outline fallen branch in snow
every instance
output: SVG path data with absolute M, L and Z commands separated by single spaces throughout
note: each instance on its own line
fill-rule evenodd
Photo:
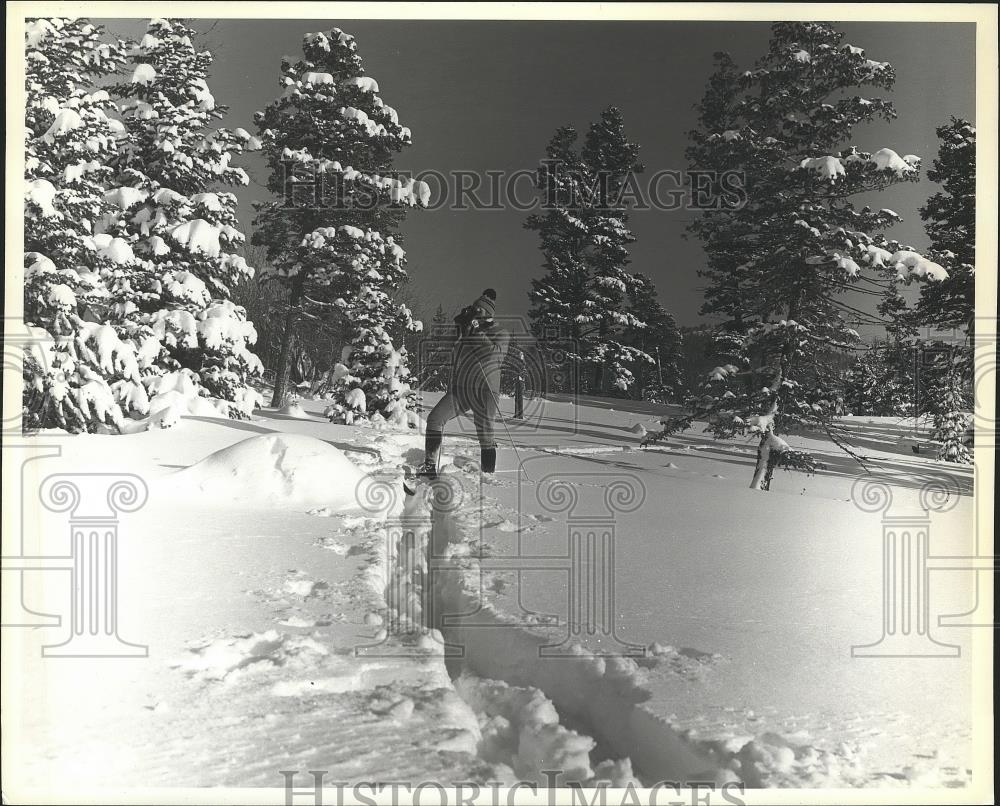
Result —
M 704 412 L 698 412 L 688 416 L 671 418 L 667 420 L 661 420 L 660 423 L 663 428 L 659 431 L 647 432 L 640 442 L 640 448 L 646 448 L 648 445 L 666 441 L 666 439 L 680 431 L 687 429 L 697 417 Z
M 838 430 L 835 426 L 827 425 L 823 427 L 826 433 L 833 443 L 862 466 L 866 473 L 870 472 L 870 467 L 865 460 L 867 458 L 856 452 L 849 444 L 844 437 L 839 436 L 834 432 Z

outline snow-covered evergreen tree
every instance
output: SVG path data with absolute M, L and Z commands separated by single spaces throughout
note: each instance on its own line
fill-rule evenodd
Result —
M 635 240 L 627 225 L 630 206 L 629 178 L 642 170 L 637 145 L 627 140 L 621 111 L 610 106 L 589 129 L 581 149 L 577 149 L 578 132 L 570 126 L 560 128 L 551 140 L 536 175 L 536 187 L 541 191 L 544 213 L 528 216 L 525 226 L 539 234 L 545 272 L 542 278 L 532 280 L 530 315 L 536 332 L 551 330 L 573 340 L 568 359 L 593 368 L 593 390 L 598 394 L 611 386 L 625 392 L 635 381 L 631 367 L 640 361 L 653 364 L 654 358 L 624 340 L 623 334 L 646 326 L 627 305 L 628 297 L 640 294 L 644 283 L 628 270 L 630 261 L 627 246 Z
M 692 402 L 692 418 L 704 418 L 719 438 L 751 433 L 759 436 L 758 459 L 751 486 L 762 490 L 772 461 L 809 468 L 776 434 L 794 423 L 829 429 L 838 406 L 835 377 L 817 356 L 858 345 L 859 337 L 846 320 L 861 315 L 841 298 L 848 289 L 868 290 L 880 296 L 886 282 L 939 281 L 948 277 L 943 266 L 885 237 L 885 230 L 901 219 L 892 210 L 855 206 L 852 197 L 918 178 L 919 158 L 884 148 L 868 154 L 849 144 L 855 126 L 878 119 L 889 121 L 896 115 L 888 99 L 863 96 L 860 88 L 890 89 L 896 77 L 890 64 L 869 59 L 862 48 L 842 42 L 843 35 L 824 22 L 775 23 L 767 54 L 749 70 L 740 70 L 727 54 L 717 54 L 717 67 L 699 109 L 699 123 L 688 152 L 692 167 L 715 172 L 719 199 L 723 199 L 725 171 L 741 172 L 747 202 L 706 211 L 690 228 L 704 244 L 708 260 L 705 312 L 725 318 L 730 360 L 717 366 Z
M 887 345 L 871 348 L 856 358 L 846 380 L 844 397 L 848 411 L 855 415 L 884 416 L 906 416 L 912 414 L 913 409 L 912 380 L 908 382 L 898 371 L 898 362 L 894 360 L 895 352 Z
M 396 111 L 382 100 L 377 82 L 365 74 L 354 37 L 336 28 L 328 33 L 307 33 L 303 43 L 304 58 L 281 60 L 282 95 L 256 116 L 270 169 L 268 188 L 278 200 L 259 206 L 254 241 L 267 247 L 273 266 L 266 280 L 281 283 L 289 289 L 282 345 L 272 405 L 280 405 L 287 383 L 291 343 L 300 321 L 339 316 L 346 325 L 348 345 L 335 372 L 334 403 L 328 411 L 335 419 L 348 422 L 375 416 L 404 419 L 413 396 L 408 383 L 408 357 L 404 347 L 393 343 L 391 333 L 421 328 L 407 307 L 394 302 L 392 295 L 405 278 L 405 256 L 396 231 L 407 207 L 427 205 L 430 190 L 426 183 L 391 176 L 394 156 L 410 143 L 410 130 L 400 124 Z
M 635 363 L 633 370 L 644 399 L 665 402 L 672 400 L 679 392 L 680 376 L 679 361 L 683 342 L 674 318 L 658 301 L 656 288 L 650 279 L 641 274 L 635 274 L 640 288 L 630 295 L 629 306 L 632 314 L 645 326 L 625 329 L 624 340 L 651 360 L 640 359 Z
M 921 212 L 931 244 L 931 253 L 948 271 L 948 278 L 940 283 L 924 287 L 912 316 L 913 325 L 943 329 L 955 328 L 965 332 L 966 342 L 960 345 L 946 345 L 939 342 L 923 346 L 929 349 L 932 359 L 921 366 L 921 381 L 928 388 L 927 409 L 934 417 L 932 438 L 941 441 L 940 458 L 952 462 L 967 463 L 972 461 L 972 454 L 964 443 L 972 406 L 971 388 L 974 359 L 975 289 L 975 194 L 976 130 L 968 121 L 952 118 L 950 123 L 936 130 L 942 144 L 927 177 L 942 185 L 942 191 L 931 196 Z
M 935 130 L 941 142 L 938 154 L 927 174 L 929 179 L 942 185 L 942 190 L 930 197 L 920 212 L 925 222 L 925 229 L 931 241 L 931 256 L 948 270 L 948 276 L 943 282 L 923 286 L 916 310 L 917 323 L 942 328 L 961 328 L 971 335 L 975 314 L 975 208 L 976 130 L 967 120 L 952 118 L 950 123 Z
M 447 389 L 450 377 L 452 348 L 456 333 L 456 326 L 445 311 L 443 306 L 439 304 L 432 318 L 429 329 L 425 334 L 421 347 L 419 388 L 424 391 L 442 391 Z
M 196 32 L 179 20 L 153 19 L 141 41 L 129 50 L 131 75 L 115 89 L 128 138 L 113 159 L 117 184 L 105 196 L 117 208 L 98 223 L 97 231 L 126 239 L 141 258 L 138 268 L 117 278 L 113 293 L 121 302 L 121 317 L 151 327 L 161 345 L 156 374 L 146 379 L 149 393 L 207 397 L 223 401 L 216 407 L 235 417 L 247 417 L 261 400 L 248 381 L 263 370 L 259 360 L 249 349 L 258 336 L 244 309 L 231 300 L 233 286 L 254 273 L 239 252 L 243 237 L 236 215 L 236 196 L 220 187 L 249 184 L 245 171 L 230 164 L 236 155 L 260 145 L 244 130 L 212 127 L 226 110 L 217 103 L 205 80 L 214 56 L 195 47 Z
M 149 329 L 138 323 L 121 321 L 121 299 L 116 292 L 118 278 L 131 272 L 138 263 L 129 242 L 104 232 L 99 224 L 112 209 L 104 191 L 112 173 L 110 165 L 119 153 L 126 134 L 107 92 L 94 86 L 123 67 L 124 43 L 106 41 L 101 29 L 85 19 L 29 19 L 26 34 L 25 198 L 24 210 L 25 257 L 24 320 L 39 341 L 25 356 L 24 428 L 58 427 L 74 432 L 110 426 L 120 428 L 128 411 L 147 412 L 148 399 L 140 377 L 159 351 Z
M 933 379 L 928 390 L 928 407 L 933 415 L 933 426 L 930 436 L 932 440 L 939 442 L 938 459 L 955 463 L 970 463 L 974 460 L 967 444 L 971 422 L 971 401 L 965 392 L 961 377 L 965 361 L 959 350 L 947 354 L 942 352 L 939 362 L 940 366 Z

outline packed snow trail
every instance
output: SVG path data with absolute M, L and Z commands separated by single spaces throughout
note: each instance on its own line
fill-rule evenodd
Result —
M 457 688 L 482 709 L 481 691 L 536 691 L 595 737 L 586 752 L 598 743 L 618 756 L 613 777 L 630 779 L 634 763 L 646 782 L 669 781 L 721 784 L 735 779 L 732 773 L 720 769 L 704 752 L 682 740 L 666 721 L 641 708 L 641 702 L 650 696 L 642 687 L 643 672 L 632 658 L 604 657 L 576 646 L 577 658 L 543 657 L 539 649 L 553 640 L 552 631 L 526 629 L 503 617 L 478 594 L 481 576 L 477 561 L 469 549 L 470 535 L 463 534 L 453 518 L 454 509 L 475 494 L 457 473 L 444 473 L 435 484 L 423 487 L 424 496 L 411 496 L 405 504 L 416 530 L 400 538 L 397 564 L 402 583 L 389 591 L 390 608 L 406 596 L 420 597 L 422 604 L 410 603 L 407 610 L 425 612 L 425 592 L 410 586 L 415 570 L 422 581 L 434 580 L 435 623 L 423 625 L 442 639 L 442 650 L 449 645 L 462 646 L 463 660 Z M 528 754 L 538 763 L 529 777 L 541 781 L 543 769 L 564 770 L 563 786 L 567 781 L 586 781 L 596 773 L 583 762 L 582 736 L 550 724 L 557 737 L 549 737 L 547 752 Z M 458 560 L 459 567 L 427 570 L 437 557 Z M 518 776 L 528 775 L 522 749 L 514 768 Z M 412 553 L 416 542 L 423 545 L 424 560 L 415 565 Z M 450 614 L 474 614 L 475 624 L 464 625 Z M 479 686 L 467 682 L 469 671 L 487 682 Z
M 597 740 L 561 725 L 558 710 L 544 690 L 529 681 L 512 686 L 485 673 L 490 663 L 480 663 L 463 669 L 454 681 L 455 691 L 477 717 L 479 728 L 476 744 L 480 759 L 491 766 L 495 778 L 509 782 L 528 781 L 544 786 L 551 783 L 544 771 L 559 770 L 559 786 L 571 783 L 591 785 L 600 780 L 617 787 L 635 781 L 629 760 L 590 762 Z M 404 654 L 415 647 L 439 663 L 443 672 L 449 649 L 454 649 L 451 630 L 441 631 L 441 607 L 450 607 L 441 586 L 442 572 L 432 569 L 434 535 L 444 532 L 436 517 L 447 510 L 447 498 L 459 488 L 444 482 L 418 485 L 415 495 L 406 495 L 401 501 L 393 500 L 397 478 L 386 483 L 383 473 L 370 478 L 372 489 L 361 492 L 361 498 L 390 502 L 385 510 L 390 520 L 386 525 L 387 538 L 385 551 L 371 569 L 370 579 L 373 589 L 383 594 L 389 627 L 375 635 L 379 641 Z M 368 654 L 363 648 L 359 653 L 363 658 Z

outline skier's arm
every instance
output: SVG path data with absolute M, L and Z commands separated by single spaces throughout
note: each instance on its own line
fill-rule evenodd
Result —
M 466 306 L 454 318 L 458 339 L 467 336 L 472 332 L 472 322 L 473 314 L 471 306 Z

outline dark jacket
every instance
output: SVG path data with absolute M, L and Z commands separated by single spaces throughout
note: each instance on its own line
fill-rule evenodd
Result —
M 459 337 L 454 347 L 450 391 L 458 397 L 463 408 L 495 413 L 500 390 L 501 369 L 510 341 L 510 335 L 491 320 L 481 320 L 481 326 L 474 328 L 463 322 L 457 322 L 459 327 Z

